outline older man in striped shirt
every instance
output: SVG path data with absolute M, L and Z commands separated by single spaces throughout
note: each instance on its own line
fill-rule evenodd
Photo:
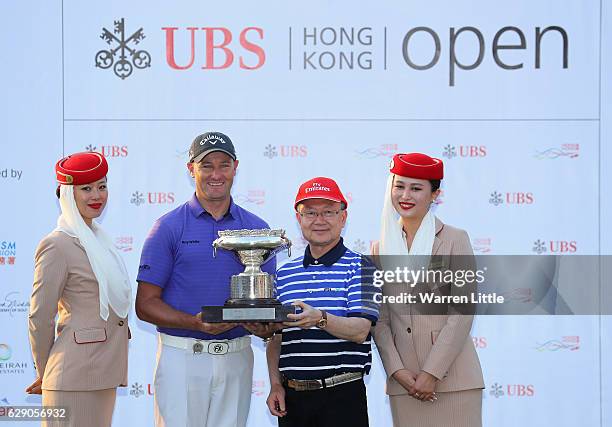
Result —
M 309 243 L 303 256 L 287 263 L 277 271 L 278 298 L 284 304 L 293 304 L 302 310 L 297 315 L 289 315 L 292 321 L 268 343 L 267 356 L 271 387 L 267 403 L 271 413 L 278 417 L 279 426 L 329 426 L 348 425 L 355 427 L 368 425 L 367 402 L 363 376 L 369 372 L 371 365 L 371 343 L 370 328 L 378 318 L 378 307 L 374 296 L 377 290 L 366 277 L 372 268 L 361 255 L 346 248 L 340 235 L 347 218 L 347 202 L 335 181 L 324 177 L 310 179 L 300 186 L 294 207 L 304 237 Z

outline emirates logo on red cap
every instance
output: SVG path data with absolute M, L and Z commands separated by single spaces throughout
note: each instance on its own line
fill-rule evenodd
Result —
M 308 193 L 314 191 L 323 191 L 330 192 L 332 188 L 324 186 L 317 182 L 313 182 L 312 185 L 312 187 L 308 188 L 305 189 L 305 193 Z

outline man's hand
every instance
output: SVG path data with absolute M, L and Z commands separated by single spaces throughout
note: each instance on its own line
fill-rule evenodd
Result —
M 227 331 L 234 328 L 238 326 L 238 324 L 232 323 L 212 323 L 202 322 L 200 326 L 200 330 L 205 333 L 213 335 L 217 335 Z M 202 317 L 202 313 L 200 312 L 195 316 L 201 321 Z
M 437 381 L 437 378 L 425 371 L 421 371 L 416 378 L 415 384 L 413 388 L 414 393 L 414 397 L 420 400 L 425 401 L 430 401 L 432 402 L 437 399 L 434 392 Z
M 250 322 L 241 324 L 243 327 L 253 334 L 261 338 L 270 338 L 277 331 L 283 329 L 283 325 L 279 323 L 273 323 L 269 322 L 263 323 L 262 322 L 256 323 Z
M 31 394 L 42 394 L 42 380 L 41 378 L 37 378 L 31 385 L 26 388 L 26 393 Z
M 273 384 L 266 402 L 271 414 L 274 416 L 281 417 L 285 416 L 287 414 L 285 402 L 285 391 L 281 384 Z
M 322 312 L 305 303 L 301 301 L 296 301 L 291 305 L 300 307 L 302 310 L 302 312 L 298 314 L 288 314 L 287 317 L 294 321 L 282 323 L 286 326 L 291 327 L 299 327 L 303 329 L 307 329 L 311 327 L 315 326 L 322 316 Z

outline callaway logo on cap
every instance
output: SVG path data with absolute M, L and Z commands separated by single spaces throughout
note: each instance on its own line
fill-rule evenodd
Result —
M 207 155 L 216 151 L 220 151 L 229 155 L 232 159 L 236 160 L 236 153 L 232 142 L 228 136 L 219 132 L 208 132 L 196 137 L 192 143 L 189 152 L 190 160 L 188 161 L 196 163 L 200 161 Z

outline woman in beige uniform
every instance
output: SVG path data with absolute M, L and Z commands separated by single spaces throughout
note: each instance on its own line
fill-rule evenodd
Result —
M 482 390 L 484 386 L 480 364 L 470 334 L 473 318 L 472 311 L 449 311 L 447 307 L 434 312 L 432 306 L 398 303 L 382 303 L 380 310 L 380 317 L 372 332 L 387 375 L 387 386 L 394 425 L 404 427 L 481 427 Z M 383 268 L 388 269 L 399 260 L 388 255 L 401 255 L 416 271 L 422 266 L 433 271 L 435 262 L 446 258 L 449 271 L 466 264 L 473 269 L 473 252 L 466 232 L 443 223 L 430 212 L 430 206 L 439 195 L 440 182 L 443 177 L 443 161 L 420 153 L 396 154 L 391 164 L 384 202 L 380 243 L 373 247 L 373 253 Z M 465 292 L 468 288 L 454 287 L 455 283 L 427 285 L 422 283 L 412 291 L 421 289 L 441 295 Z M 383 295 L 398 295 L 411 289 L 404 284 L 384 284 Z
M 29 314 L 29 331 L 31 347 L 38 377 L 26 391 L 33 394 L 42 394 L 42 405 L 68 408 L 66 420 L 42 422 L 46 426 L 107 427 L 111 425 L 117 387 L 127 385 L 128 324 L 127 317 L 131 303 L 131 289 L 125 266 L 110 237 L 93 220 L 101 215 L 108 199 L 107 180 L 108 163 L 101 154 L 93 152 L 75 154 L 61 159 L 56 165 L 57 189 L 61 210 L 56 229 L 43 239 L 36 250 L 34 281 Z M 55 336 L 56 316 L 59 311 L 57 332 Z

